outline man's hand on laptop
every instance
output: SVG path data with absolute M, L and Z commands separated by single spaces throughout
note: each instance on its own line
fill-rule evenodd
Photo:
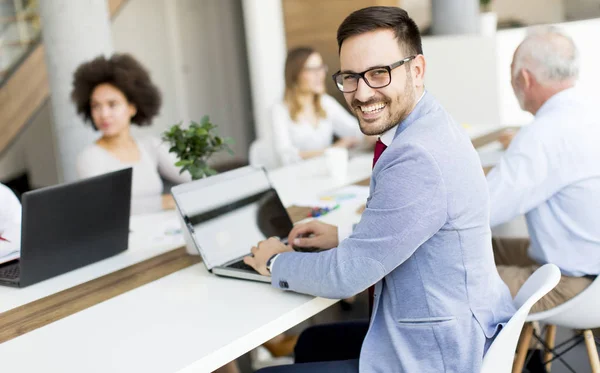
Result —
M 307 223 L 294 226 L 288 237 L 288 242 L 293 248 L 297 250 L 300 248 L 314 248 L 324 250 L 331 249 L 338 246 L 338 230 L 337 226 L 324 223 L 317 220 L 314 220 Z
M 257 246 L 251 249 L 251 255 L 244 258 L 244 263 L 252 267 L 262 275 L 269 276 L 271 275 L 267 268 L 267 262 L 273 255 L 285 252 L 294 251 L 291 247 L 284 244 L 277 237 L 271 237 L 269 239 L 259 242 Z

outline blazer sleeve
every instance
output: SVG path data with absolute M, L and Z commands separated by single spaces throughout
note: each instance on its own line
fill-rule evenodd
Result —
M 437 163 L 427 150 L 418 144 L 404 144 L 386 149 L 375 168 L 372 180 L 374 187 L 361 220 L 349 238 L 341 242 L 337 248 L 319 253 L 304 253 L 294 252 L 281 254 L 272 270 L 272 285 L 275 287 L 327 298 L 345 298 L 356 294 L 379 281 L 409 258 L 415 251 L 444 225 L 447 219 L 446 189 Z

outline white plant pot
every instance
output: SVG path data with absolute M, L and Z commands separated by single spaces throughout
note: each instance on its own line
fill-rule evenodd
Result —
M 497 30 L 497 26 L 498 18 L 497 13 L 493 12 L 485 12 L 480 14 L 480 34 L 483 36 L 495 36 Z

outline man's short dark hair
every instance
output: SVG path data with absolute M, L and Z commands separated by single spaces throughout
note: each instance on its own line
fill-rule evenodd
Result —
M 348 38 L 368 32 L 383 29 L 393 30 L 396 38 L 403 49 L 407 54 L 407 56 L 419 54 L 423 54 L 420 32 L 415 22 L 411 19 L 406 11 L 398 7 L 373 6 L 358 10 L 350 14 L 342 23 L 339 27 L 337 33 L 337 41 L 340 52 L 343 41 Z

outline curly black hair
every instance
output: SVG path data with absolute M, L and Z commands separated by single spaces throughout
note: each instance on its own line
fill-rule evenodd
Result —
M 131 122 L 140 126 L 149 125 L 152 118 L 158 114 L 161 104 L 161 94 L 158 88 L 153 84 L 147 71 L 138 61 L 128 54 L 114 54 L 110 59 L 100 56 L 79 66 L 74 74 L 73 87 L 71 97 L 76 107 L 77 113 L 83 116 L 85 120 L 90 122 L 94 125 L 91 115 L 90 99 L 94 90 L 98 85 L 106 83 L 111 84 L 122 92 L 130 103 L 134 104 L 137 110 Z

